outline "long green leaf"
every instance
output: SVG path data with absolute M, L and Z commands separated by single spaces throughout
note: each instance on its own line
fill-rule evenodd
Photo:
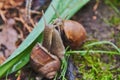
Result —
M 12 54 L 1 66 L 0 64 L 0 78 L 4 76 L 6 74 L 8 73 L 6 72 L 11 73 L 19 69 L 25 65 L 27 62 L 28 64 L 30 53 L 33 47 L 36 43 L 37 42 L 41 42 L 42 40 L 42 34 L 41 34 L 44 29 L 44 22 L 42 17 L 41 19 L 33 30 L 23 42 Z M 77 12 L 79 9 L 80 8 L 88 2 L 89 0 L 52 0 L 51 4 L 53 5 L 56 10 L 58 10 L 59 13 L 60 11 L 60 15 L 63 19 L 66 15 L 65 13 L 66 11 L 67 10 L 71 10 L 66 14 L 68 15 L 68 19 L 72 17 L 73 13 L 74 15 L 76 11 Z M 55 12 L 51 6 L 52 5 L 50 5 L 45 13 L 45 18 L 47 23 L 49 23 L 55 18 L 56 18 Z M 71 5 L 78 5 L 78 6 L 76 6 L 71 9 L 68 7 Z M 62 4 L 63 7 L 59 7 L 62 6 L 59 4 L 63 3 L 65 2 L 65 3 L 64 7 Z M 79 4 L 79 5 L 77 4 L 75 3 L 79 2 Z M 81 2 L 83 2 L 84 1 L 84 3 L 80 3 Z

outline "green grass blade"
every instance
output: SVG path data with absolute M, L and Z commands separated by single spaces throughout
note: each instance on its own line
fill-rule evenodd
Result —
M 108 51 L 96 50 L 92 50 L 86 51 L 88 50 L 84 50 L 80 51 L 68 51 L 65 53 L 70 54 L 76 54 L 74 53 L 82 55 L 89 54 L 93 53 L 92 54 L 102 53 L 103 55 L 103 53 L 107 54 L 116 55 L 120 55 L 120 53 L 113 51 Z
M 84 46 L 85 47 L 92 47 L 90 46 L 100 45 L 107 44 L 112 45 L 120 54 L 120 50 L 116 45 L 109 41 L 97 41 L 99 42 L 94 42 Z

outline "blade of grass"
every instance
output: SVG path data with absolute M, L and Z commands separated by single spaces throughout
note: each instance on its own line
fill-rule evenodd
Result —
M 120 16 L 120 12 L 118 8 L 114 5 L 115 4 L 110 1 L 110 0 L 106 0 L 105 2 L 112 7 L 115 12 Z
M 97 41 L 99 42 L 94 42 L 84 46 L 84 47 L 88 47 L 98 45 L 108 44 L 111 45 L 120 53 L 120 50 L 116 45 L 109 41 Z
M 62 65 L 61 70 L 62 70 L 59 78 L 63 80 L 67 80 L 65 77 L 65 76 L 67 69 L 67 62 L 65 57 L 63 60 L 62 58 Z
M 62 62 L 61 67 L 61 73 L 57 76 L 55 76 L 62 80 L 67 80 L 65 76 L 67 71 L 68 63 L 67 63 L 70 55 L 65 53 L 64 58 L 60 61 Z M 66 52 L 69 48 L 68 46 L 65 51 Z M 54 78 L 54 80 L 57 80 L 57 78 Z
M 96 53 L 94 54 L 101 53 L 103 54 L 103 53 L 107 54 L 116 55 L 114 54 L 120 55 L 120 53 L 113 51 L 108 51 L 96 50 L 92 50 L 86 51 L 88 50 L 84 50 L 80 51 L 67 51 L 66 54 L 75 54 L 76 53 L 77 54 L 84 55 L 92 53 L 94 53 L 92 54 Z
M 98 45 L 108 44 L 114 47 L 117 51 L 110 51 L 96 50 L 89 50 L 75 51 L 67 51 L 66 54 L 70 54 L 79 53 L 82 55 L 88 54 L 91 53 L 102 53 L 114 55 L 115 54 L 120 55 L 120 50 L 116 45 L 109 41 L 100 41 L 96 42 L 90 43 L 84 46 L 84 48 L 88 47 L 87 48 Z

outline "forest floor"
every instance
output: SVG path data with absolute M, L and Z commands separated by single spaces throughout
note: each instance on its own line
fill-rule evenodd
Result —
M 87 39 L 85 43 L 86 44 L 90 42 L 99 41 L 109 41 L 113 43 L 120 48 L 120 8 L 117 7 L 120 7 L 120 0 L 118 4 L 114 3 L 115 2 L 110 2 L 110 0 L 89 0 L 91 1 L 87 4 L 79 11 L 72 17 L 72 20 L 76 20 L 77 21 L 83 25 L 87 32 Z M 17 2 L 16 3 L 15 5 L 12 1 L 8 1 L 8 2 L 4 8 L 5 9 L 0 10 L 0 16 L 1 14 L 0 21 L 0 64 L 4 62 L 11 54 L 20 44 L 27 36 L 32 30 L 34 28 L 35 22 L 36 24 L 41 17 L 43 15 L 36 9 L 41 6 L 40 11 L 43 7 L 45 9 L 48 7 L 44 5 L 47 5 L 51 2 L 48 0 L 44 0 L 47 1 L 41 0 L 41 3 L 33 3 L 32 8 L 33 10 L 37 10 L 32 12 L 32 16 L 30 22 L 26 20 L 26 15 L 24 15 L 25 7 L 25 6 L 23 3 L 24 0 L 21 0 Z M 72 57 L 74 58 L 73 62 L 74 62 L 78 69 L 80 74 L 77 75 L 78 78 L 76 79 L 81 80 L 119 80 L 120 78 L 120 65 L 119 60 L 120 62 L 120 56 L 118 55 L 98 54 L 90 54 L 83 56 L 78 55 L 80 54 L 73 54 Z M 102 46 L 97 46 L 91 48 L 93 49 L 110 50 L 114 50 L 111 46 L 107 45 L 100 45 Z M 12 6 L 11 8 L 11 4 L 9 6 L 9 2 L 14 4 Z M 12 8 L 13 6 L 16 8 Z M 21 5 L 18 4 L 23 4 Z M 17 4 L 18 6 L 16 7 Z M 1 5 L 0 8 L 2 7 Z

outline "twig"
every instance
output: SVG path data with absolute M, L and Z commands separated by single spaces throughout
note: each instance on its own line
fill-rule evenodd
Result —
M 29 21 L 31 18 L 31 6 L 32 0 L 26 0 L 26 16 Z
M 22 30 L 18 27 L 16 27 L 16 28 L 20 34 L 20 39 L 21 37 L 22 41 L 24 40 L 24 36 Z
M 19 18 L 15 17 L 14 19 L 18 21 L 21 21 L 29 32 L 30 32 L 33 30 L 29 27 L 31 26 L 27 26 L 29 25 L 24 21 L 22 17 Z
M 26 0 L 26 14 L 27 22 L 26 20 L 27 23 L 30 22 L 34 28 L 35 25 L 34 22 L 31 18 L 31 13 L 41 14 L 40 13 L 40 12 L 35 11 L 31 10 L 31 6 L 32 0 Z
M 94 6 L 93 7 L 93 11 L 96 11 L 99 5 L 100 1 L 98 0 L 96 0 L 96 2 Z
M 42 15 L 42 13 L 38 11 L 33 10 L 32 9 L 30 13 L 35 14 Z
M 3 11 L 1 9 L 0 12 L 1 17 L 6 24 L 7 20 L 5 16 Z

